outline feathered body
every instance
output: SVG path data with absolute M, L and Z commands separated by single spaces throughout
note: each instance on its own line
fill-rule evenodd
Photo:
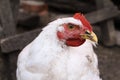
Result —
M 23 49 L 18 58 L 18 60 L 17 67 L 18 65 L 17 72 L 17 80 L 101 80 L 99 76 L 98 64 L 97 57 L 93 50 L 93 46 L 94 44 L 92 41 L 88 40 L 85 41 L 82 45 L 75 47 L 65 45 L 64 42 L 59 40 L 56 34 L 58 29 L 60 31 L 63 29 L 57 27 L 62 25 L 60 24 L 69 23 L 73 23 L 81 26 L 83 24 L 78 20 L 75 19 L 71 17 L 69 18 L 65 18 L 59 19 L 48 24 L 38 36 L 36 39 Z

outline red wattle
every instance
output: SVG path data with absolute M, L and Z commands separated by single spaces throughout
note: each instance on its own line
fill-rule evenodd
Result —
M 74 39 L 68 39 L 67 41 L 66 39 L 66 44 L 67 46 L 71 46 L 76 47 L 82 45 L 85 41 L 86 40 Z

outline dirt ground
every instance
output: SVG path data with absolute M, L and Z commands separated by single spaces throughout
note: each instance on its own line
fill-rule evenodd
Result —
M 116 47 L 116 46 L 110 48 L 104 47 L 100 45 L 96 48 L 95 47 L 95 52 L 96 52 L 98 56 L 99 66 L 101 76 L 103 79 L 104 80 L 120 80 L 120 47 Z

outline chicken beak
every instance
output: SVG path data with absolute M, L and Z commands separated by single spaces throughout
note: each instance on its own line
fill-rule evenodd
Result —
M 95 33 L 93 32 L 89 32 L 91 33 L 86 33 L 81 35 L 80 34 L 81 38 L 86 39 L 88 39 L 94 42 L 98 43 L 98 39 Z

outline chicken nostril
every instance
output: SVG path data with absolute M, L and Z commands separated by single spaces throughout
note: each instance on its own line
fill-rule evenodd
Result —
M 90 34 L 90 32 L 89 31 L 85 31 L 85 34 Z

